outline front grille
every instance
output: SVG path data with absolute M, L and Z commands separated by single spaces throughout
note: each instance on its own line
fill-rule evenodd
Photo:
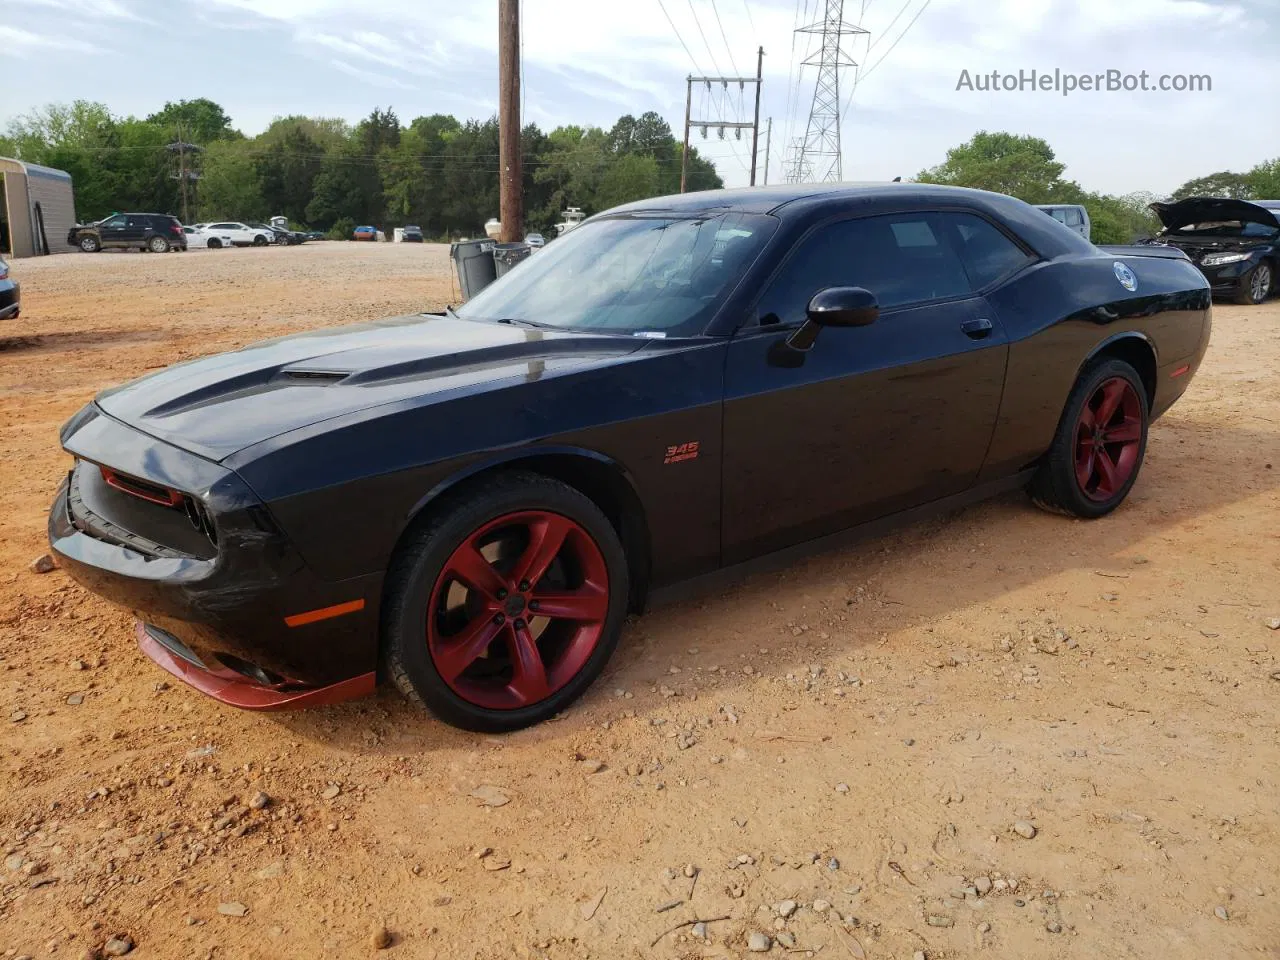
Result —
M 80 461 L 70 475 L 67 502 L 70 522 L 83 533 L 103 541 L 129 547 L 146 556 L 210 560 L 217 556 L 216 528 L 205 506 L 190 496 L 173 493 L 161 486 Z

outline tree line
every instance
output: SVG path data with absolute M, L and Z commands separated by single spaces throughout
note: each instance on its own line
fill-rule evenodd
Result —
M 415 223 L 430 237 L 476 236 L 499 209 L 499 148 L 497 119 L 463 121 L 444 113 L 418 117 L 404 125 L 393 110 L 377 108 L 355 125 L 340 119 L 291 116 L 277 118 L 260 135 L 245 137 L 218 103 L 202 98 L 171 103 L 143 119 L 113 115 L 105 104 L 86 101 L 50 105 L 14 119 L 0 138 L 0 154 L 64 170 L 73 176 L 78 218 L 88 222 L 125 209 L 182 215 L 182 186 L 178 174 L 183 164 L 199 176 L 188 180 L 188 219 L 198 223 L 224 219 L 252 221 L 283 214 L 295 225 L 347 237 L 357 223 L 386 228 Z M 590 126 L 563 126 L 544 134 L 534 123 L 522 128 L 526 229 L 547 232 L 570 205 L 591 213 L 633 200 L 679 192 L 681 149 L 665 120 L 652 111 L 637 117 L 625 114 L 608 130 Z M 712 164 L 691 148 L 688 176 L 690 190 L 714 189 L 724 185 Z
M 1147 205 L 1163 198 L 1147 191 L 1118 196 L 1086 191 L 1078 182 L 1064 178 L 1066 169 L 1044 139 L 1001 132 L 979 132 L 969 141 L 948 151 L 944 162 L 917 174 L 918 181 L 978 188 L 1012 195 L 1032 204 L 1081 204 L 1088 210 L 1095 244 L 1123 244 L 1151 236 L 1161 227 Z M 1190 180 L 1178 187 L 1168 199 L 1178 200 L 1193 196 L 1232 197 L 1242 199 L 1280 199 L 1280 157 L 1257 165 L 1245 173 L 1221 172 Z
M 499 207 L 499 150 L 497 118 L 464 121 L 445 114 L 422 115 L 403 125 L 392 108 L 377 108 L 355 125 L 339 118 L 278 117 L 258 136 L 245 137 L 218 103 L 203 98 L 169 103 L 144 119 L 114 116 L 104 104 L 87 101 L 50 105 L 12 120 L 0 140 L 0 154 L 65 170 L 73 176 L 78 217 L 92 221 L 124 209 L 182 215 L 181 184 L 175 175 L 184 159 L 200 178 L 189 182 L 189 218 L 195 221 L 256 220 L 283 214 L 295 225 L 348 236 L 357 223 L 389 228 L 415 222 L 431 237 L 477 236 Z M 624 115 L 608 130 L 590 126 L 563 126 L 544 134 L 534 123 L 522 129 L 526 228 L 548 232 L 569 205 L 589 214 L 635 200 L 679 191 L 681 147 L 660 115 L 648 111 L 639 117 Z M 1095 243 L 1125 243 L 1154 233 L 1160 226 L 1146 206 L 1159 196 L 1145 191 L 1119 196 L 1089 191 L 1064 175 L 1067 170 L 1044 139 L 983 130 L 966 143 L 949 150 L 943 163 L 919 172 L 919 181 L 974 187 L 1013 195 L 1030 203 L 1079 203 L 1089 209 Z M 1201 195 L 1280 200 L 1280 157 L 1242 173 L 1223 171 L 1188 181 L 1172 193 L 1172 199 Z M 690 149 L 688 189 L 714 189 L 724 185 L 713 164 Z M 194 144 L 199 149 L 179 159 L 174 143 Z

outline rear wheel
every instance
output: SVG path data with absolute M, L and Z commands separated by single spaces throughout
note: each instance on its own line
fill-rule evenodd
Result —
M 156 235 L 152 237 L 148 243 L 149 250 L 156 253 L 161 253 L 168 252 L 170 248 L 170 244 L 165 237 Z
M 1084 518 L 1098 518 L 1111 512 L 1126 498 L 1135 481 L 1145 454 L 1149 413 L 1145 387 L 1133 367 L 1119 359 L 1105 359 L 1088 367 L 1071 393 L 1050 451 L 1030 485 L 1031 496 L 1038 505 L 1053 511 Z
M 91 253 L 98 252 L 102 249 L 99 239 L 95 236 L 83 236 L 79 241 L 79 248 L 84 252 Z
M 579 697 L 600 673 L 615 648 L 627 606 L 628 584 L 627 560 L 616 532 L 598 507 L 576 489 L 535 473 L 510 473 L 488 479 L 447 504 L 405 542 L 390 570 L 382 623 L 385 664 L 390 677 L 409 699 L 424 705 L 446 722 L 472 731 L 509 731 L 549 719 Z
M 1249 272 L 1240 278 L 1235 298 L 1237 303 L 1248 305 L 1260 304 L 1266 299 L 1270 292 L 1273 282 L 1274 276 L 1271 265 L 1266 261 L 1262 261 Z

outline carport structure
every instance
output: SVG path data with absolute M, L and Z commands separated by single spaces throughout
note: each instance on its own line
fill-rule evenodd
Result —
M 15 258 L 70 252 L 74 249 L 66 243 L 66 238 L 75 221 L 74 195 L 71 176 L 67 172 L 0 156 L 0 254 Z

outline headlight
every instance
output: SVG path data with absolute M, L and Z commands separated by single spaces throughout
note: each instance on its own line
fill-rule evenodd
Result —
M 1238 253 L 1223 253 L 1206 255 L 1201 261 L 1202 265 L 1207 266 L 1215 266 L 1242 261 L 1248 259 L 1252 254 L 1236 252 Z

